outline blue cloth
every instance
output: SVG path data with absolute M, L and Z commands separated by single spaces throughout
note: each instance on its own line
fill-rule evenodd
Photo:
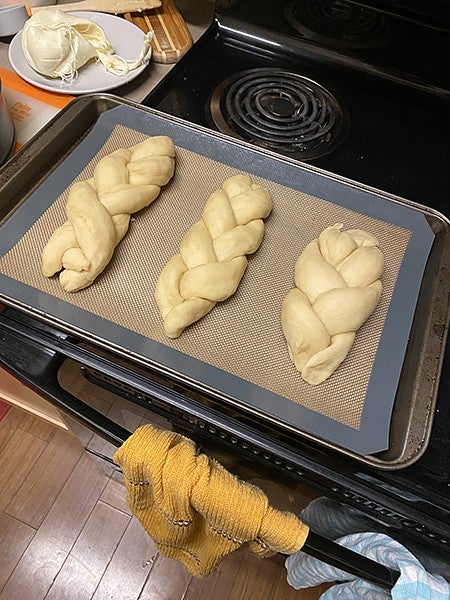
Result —
M 350 506 L 328 497 L 318 497 L 311 501 L 302 511 L 300 516 L 302 521 L 306 524 L 316 533 L 331 540 L 351 534 L 366 532 L 374 532 L 383 533 L 392 538 L 397 539 L 395 527 L 386 527 L 384 523 Z M 434 551 L 430 544 L 421 544 L 417 541 L 408 539 L 400 541 L 419 561 L 428 572 L 450 578 L 450 554 L 446 555 L 440 551 Z
M 355 599 L 376 600 L 450 600 L 450 586 L 442 576 L 429 574 L 415 556 L 400 544 L 385 534 L 366 532 L 343 536 L 335 541 L 341 545 L 377 562 L 400 572 L 400 576 L 397 582 L 390 592 L 318 560 L 300 551 L 288 557 L 285 562 L 288 584 L 297 590 L 315 586 L 327 582 L 346 582 L 334 585 L 321 595 L 321 600 L 351 600 Z

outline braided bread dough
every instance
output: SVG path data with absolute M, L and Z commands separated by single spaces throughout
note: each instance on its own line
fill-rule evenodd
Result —
M 343 231 L 343 225 L 339 223 L 325 229 L 318 238 L 309 243 L 299 257 L 295 266 L 295 286 L 283 300 L 281 315 L 282 329 L 287 342 L 289 355 L 304 380 L 313 385 L 323 382 L 334 372 L 346 357 L 353 343 L 357 331 L 372 313 L 380 298 L 382 291 L 380 278 L 384 265 L 384 257 L 374 236 L 365 231 L 357 229 Z
M 193 225 L 181 242 L 180 253 L 171 258 L 162 271 L 158 279 L 155 292 L 155 298 L 164 322 L 164 329 L 169 338 L 178 338 L 185 328 L 207 314 L 217 302 L 225 300 L 235 292 L 247 266 L 246 255 L 256 252 L 261 243 L 264 232 L 264 223 L 262 219 L 270 214 L 272 207 L 272 201 L 268 192 L 252 182 L 248 175 L 239 174 L 226 180 L 220 189 L 211 194 L 204 207 L 202 220 Z
M 131 215 L 147 206 L 157 198 L 163 185 L 167 184 L 174 172 L 175 147 L 171 139 L 165 136 L 153 136 L 128 149 L 121 148 L 101 159 L 95 167 L 93 177 L 86 181 L 77 182 L 71 186 L 65 208 L 68 220 L 52 234 L 42 252 L 42 273 L 49 278 L 60 271 L 59 280 L 63 288 L 70 293 L 88 287 L 104 269 L 111 259 L 115 248 L 127 232 Z

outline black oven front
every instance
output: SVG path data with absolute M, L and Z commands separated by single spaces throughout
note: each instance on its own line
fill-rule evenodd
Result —
M 116 446 L 121 445 L 131 433 L 72 393 L 60 383 L 59 372 L 67 360 L 75 361 L 83 377 L 101 390 L 107 390 L 143 407 L 168 421 L 172 427 L 192 439 L 207 452 L 219 452 L 249 466 L 264 477 L 279 482 L 300 484 L 311 491 L 312 496 L 322 496 L 337 502 L 342 508 L 370 523 L 371 529 L 385 533 L 440 567 L 443 574 L 448 574 L 446 558 L 450 539 L 448 492 L 448 455 L 444 450 L 448 443 L 448 378 L 441 382 L 439 402 L 430 443 L 423 457 L 407 469 L 393 472 L 375 470 L 308 442 L 294 440 L 267 425 L 236 413 L 196 390 L 142 368 L 92 345 L 81 344 L 79 339 L 12 308 L 4 308 L 0 315 L 0 361 L 6 369 L 62 411 Z M 306 553 L 388 589 L 396 583 L 398 573 L 345 549 L 312 528 L 304 548 Z
M 450 23 L 446 3 L 402 2 L 386 0 L 278 0 L 248 1 L 217 0 L 213 24 L 195 46 L 144 101 L 145 105 L 255 145 L 431 207 L 447 215 L 450 184 L 444 163 L 449 152 L 450 128 L 450 82 L 444 62 L 450 48 Z M 400 539 L 405 532 L 428 536 L 426 522 L 433 514 L 449 524 L 449 377 L 449 352 L 447 344 L 435 421 L 428 449 L 424 456 L 410 467 L 389 473 L 360 468 L 348 462 L 324 460 L 340 476 L 348 475 L 345 485 L 329 482 L 327 494 L 338 498 L 390 526 L 397 524 Z M 390 500 L 418 509 L 429 515 L 420 524 L 416 518 L 402 518 L 388 507 Z M 380 492 L 388 497 L 379 503 L 372 494 Z M 439 552 L 448 553 L 448 541 L 443 540 Z M 311 456 L 311 448 L 302 447 L 301 456 Z

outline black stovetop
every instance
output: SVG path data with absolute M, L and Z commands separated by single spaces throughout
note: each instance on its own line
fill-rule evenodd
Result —
M 279 69 L 312 80 L 330 92 L 340 104 L 345 114 L 347 132 L 344 141 L 327 155 L 307 160 L 311 164 L 340 175 L 438 209 L 447 214 L 447 199 L 450 195 L 450 181 L 446 173 L 450 142 L 450 89 L 447 66 L 443 63 L 450 47 L 449 34 L 407 21 L 396 19 L 378 11 L 366 11 L 354 18 L 344 13 L 362 9 L 342 0 L 296 0 L 248 0 L 244 2 L 231 2 L 231 8 L 221 9 L 225 2 L 219 2 L 215 23 L 145 100 L 144 104 L 209 128 L 218 129 L 209 113 L 210 98 L 220 84 L 236 74 L 252 69 Z M 328 14 L 328 24 L 320 29 L 328 35 L 322 39 L 308 33 L 308 29 L 292 25 L 292 19 L 299 19 L 307 4 L 314 6 L 314 18 L 321 23 Z M 332 46 L 330 21 L 344 30 L 346 42 L 337 42 Z M 338 17 L 329 7 L 339 7 Z
M 214 21 L 209 29 L 145 100 L 143 104 L 208 128 L 221 130 L 209 106 L 226 102 L 217 93 L 229 89 L 237 77 L 250 71 L 259 75 L 274 69 L 314 82 L 331 94 L 342 108 L 341 128 L 345 137 L 326 154 L 304 158 L 292 154 L 292 148 L 272 147 L 268 148 L 328 171 L 436 209 L 448 216 L 450 189 L 448 162 L 450 143 L 450 85 L 447 61 L 450 38 L 448 24 L 442 20 L 434 22 L 431 13 L 420 15 L 420 3 L 415 4 L 415 11 L 405 11 L 407 17 L 342 0 L 217 0 Z M 431 441 L 425 455 L 412 466 L 399 472 L 384 473 L 369 469 L 361 469 L 360 479 L 370 480 L 417 505 L 419 509 L 447 520 L 449 515 L 449 457 L 450 452 L 449 419 L 449 354 L 447 350 Z M 282 91 L 283 102 L 276 105 L 276 117 L 281 123 L 288 110 L 285 100 L 290 96 Z M 249 142 L 260 143 L 256 134 Z M 380 6 L 389 7 L 389 0 L 385 0 Z

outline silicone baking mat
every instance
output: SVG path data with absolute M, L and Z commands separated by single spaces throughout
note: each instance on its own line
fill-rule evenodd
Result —
M 103 344 L 216 393 L 294 431 L 328 441 L 363 455 L 388 449 L 390 421 L 415 306 L 433 235 L 423 215 L 410 207 L 359 186 L 252 149 L 202 130 L 193 132 L 176 122 L 123 105 L 101 115 L 88 135 L 1 227 L 0 252 L 1 287 L 4 298 L 32 308 L 33 312 Z M 314 387 L 304 382 L 290 360 L 280 324 L 281 301 L 293 285 L 294 264 L 302 249 L 326 227 L 340 221 L 346 228 L 363 228 L 377 236 L 385 258 L 382 300 L 358 333 L 354 344 L 344 363 L 326 382 Z M 54 229 L 65 221 L 64 205 L 71 182 L 89 178 L 98 159 L 119 147 L 128 147 L 151 135 L 170 135 L 177 148 L 175 176 L 152 205 L 134 216 L 129 231 L 117 248 L 110 264 L 90 287 L 70 295 L 60 287 L 57 277 L 47 279 L 40 272 L 40 252 Z M 265 222 L 265 234 L 261 247 L 249 258 L 248 267 L 236 293 L 172 341 L 166 337 L 154 298 L 156 280 L 165 263 L 179 250 L 179 243 L 189 227 L 200 219 L 205 201 L 226 179 L 239 172 L 249 173 L 254 182 L 268 188 L 273 200 L 273 211 Z

